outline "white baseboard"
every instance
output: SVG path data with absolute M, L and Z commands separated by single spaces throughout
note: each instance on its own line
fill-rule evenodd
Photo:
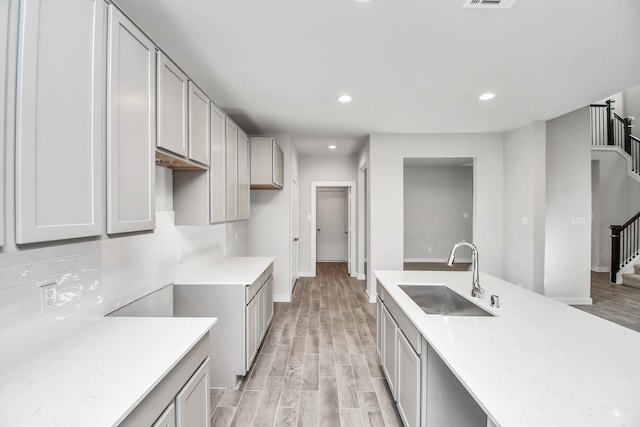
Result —
M 366 275 L 362 274 L 358 274 L 357 276 L 357 280 L 366 280 Z
M 274 294 L 273 297 L 274 302 L 291 302 L 291 296 L 289 295 L 280 295 Z
M 442 263 L 446 263 L 448 262 L 448 258 L 406 258 L 405 257 L 404 262 L 421 262 Z M 458 262 L 472 262 L 472 260 L 471 259 L 463 258 L 456 258 L 457 263 Z
M 591 266 L 591 271 L 601 273 L 610 272 L 610 267 Z
M 367 290 L 366 293 L 368 297 L 370 303 L 376 303 L 376 295 L 373 295 L 369 293 L 369 290 Z
M 310 272 L 298 272 L 298 277 L 315 277 L 315 275 Z
M 574 298 L 568 297 L 570 298 L 551 298 L 559 302 L 569 305 L 590 305 L 594 304 L 592 298 Z

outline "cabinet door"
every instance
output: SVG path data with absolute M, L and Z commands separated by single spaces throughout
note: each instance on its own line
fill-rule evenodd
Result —
M 193 82 L 189 81 L 189 158 L 202 164 L 209 165 L 210 127 L 210 101 L 206 94 L 196 86 Z
M 210 411 L 209 370 L 209 358 L 207 358 L 176 396 L 176 411 L 177 427 L 210 427 Z
M 265 298 L 265 329 L 267 329 L 272 319 L 274 311 L 273 288 L 273 276 L 270 276 L 264 286 Z
M 225 142 L 226 146 L 226 221 L 234 221 L 238 219 L 238 174 L 237 176 L 238 164 L 237 150 L 238 144 L 238 126 L 227 117 L 226 122 Z
M 226 147 L 225 142 L 226 116 L 215 104 L 211 103 L 211 156 L 209 172 L 210 180 L 210 223 L 217 223 L 224 222 L 226 218 Z
M 258 333 L 259 311 L 259 294 L 257 294 L 246 307 L 246 335 L 246 369 L 249 370 L 257 352 L 258 348 L 257 344 L 258 342 Z
M 116 233 L 149 230 L 155 228 L 155 180 L 156 104 L 155 77 L 156 53 L 154 44 L 132 23 L 114 7 L 110 6 L 109 32 L 108 99 L 107 178 L 107 233 Z
M 250 141 L 246 134 L 241 130 L 239 130 L 238 135 L 238 220 L 247 220 L 250 216 Z
M 385 307 L 383 307 L 384 325 L 384 331 L 383 360 L 382 367 L 387 378 L 389 387 L 394 398 L 394 401 L 397 397 L 396 390 L 396 356 L 397 334 L 398 333 L 396 323 Z
M 284 156 L 283 152 L 274 140 L 273 145 L 273 154 L 272 152 L 273 160 L 272 158 L 273 170 L 272 172 L 273 176 L 273 183 L 281 188 L 284 186 L 284 175 L 283 171 L 284 163 Z
M 152 427 L 176 427 L 176 415 L 175 404 L 171 403 L 153 425 Z
M 10 24 L 10 1 L 2 1 L 0 4 L 0 101 L 0 130 L 0 245 L 4 244 L 5 231 L 4 226 L 4 208 L 5 204 L 4 185 L 4 157 L 6 142 L 6 134 L 5 129 L 7 121 L 5 109 L 7 74 L 8 52 L 7 48 L 8 44 Z
M 258 316 L 258 332 L 257 334 L 258 338 L 258 342 L 257 347 L 259 347 L 262 340 L 266 331 L 266 307 L 267 303 L 266 298 L 266 288 L 264 285 L 259 292 L 259 297 L 260 299 L 259 303 Z
M 102 172 L 104 132 L 104 116 L 105 4 L 103 0 L 62 0 L 58 1 L 24 0 L 21 5 L 18 63 L 16 117 L 16 243 L 28 243 L 100 235 L 102 230 Z
M 383 353 L 384 343 L 384 323 L 383 304 L 379 297 L 377 297 L 377 320 L 376 343 L 378 354 L 380 358 L 381 363 L 383 363 L 383 359 L 384 351 Z
M 405 427 L 418 427 L 420 423 L 421 393 L 421 385 L 420 381 L 421 367 L 420 359 L 402 333 L 398 332 L 397 337 L 398 342 L 397 349 L 397 373 L 396 386 L 397 406 Z
M 158 104 L 158 133 L 157 146 L 182 156 L 186 157 L 188 153 L 187 141 L 187 120 L 188 78 L 163 52 L 158 52 L 157 88 Z

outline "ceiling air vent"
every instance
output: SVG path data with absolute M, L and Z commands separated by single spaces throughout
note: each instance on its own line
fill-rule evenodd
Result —
M 465 0 L 463 8 L 491 9 L 510 9 L 517 0 Z

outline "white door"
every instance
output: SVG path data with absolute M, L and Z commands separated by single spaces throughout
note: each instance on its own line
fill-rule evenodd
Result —
M 298 277 L 298 266 L 299 244 L 299 184 L 292 180 L 291 207 L 291 234 L 292 238 L 291 249 L 291 274 L 290 293 Z
M 316 234 L 317 238 L 317 261 L 321 262 L 326 261 L 347 261 L 347 223 L 346 219 L 348 214 L 347 205 L 347 192 L 345 188 L 318 188 L 317 191 Z

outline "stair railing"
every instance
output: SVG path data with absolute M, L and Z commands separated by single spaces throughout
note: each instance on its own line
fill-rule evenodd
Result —
M 631 116 L 624 118 L 615 113 L 612 104 L 616 101 L 612 100 L 608 100 L 603 104 L 591 104 L 590 109 L 592 146 L 608 146 L 617 147 L 623 150 L 631 156 L 632 164 L 632 171 L 640 175 L 640 138 L 635 137 L 632 133 L 634 117 Z
M 611 225 L 611 270 L 610 279 L 611 283 L 616 283 L 617 273 L 628 264 L 635 257 L 640 254 L 640 211 L 623 225 Z

